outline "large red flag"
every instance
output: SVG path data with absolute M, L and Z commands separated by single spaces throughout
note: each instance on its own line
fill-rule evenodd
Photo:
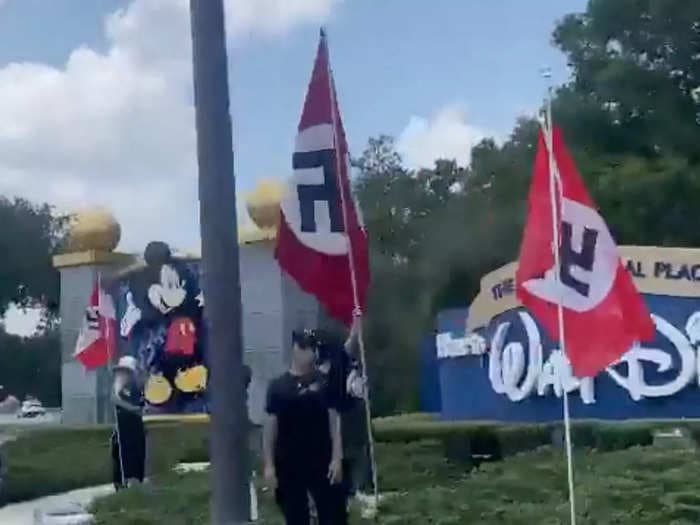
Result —
M 102 289 L 99 278 L 95 284 L 84 316 L 83 323 L 76 345 L 74 356 L 86 369 L 90 370 L 108 365 L 115 352 L 116 342 L 116 318 L 114 305 L 110 295 Z
M 277 238 L 276 255 L 281 268 L 295 280 L 303 290 L 315 296 L 331 316 L 350 326 L 355 307 L 364 308 L 369 279 L 368 248 L 367 238 L 358 209 L 352 195 L 349 175 L 350 169 L 348 145 L 338 107 L 325 35 L 322 31 L 312 75 L 298 128 L 293 159 L 293 173 L 281 205 L 281 219 Z
M 555 262 L 553 252 L 552 206 L 548 149 L 544 133 L 540 133 L 532 183 L 529 196 L 529 210 L 516 273 L 517 296 L 543 326 L 551 338 L 559 341 L 557 303 L 562 302 L 565 333 L 565 349 L 577 377 L 593 376 L 616 361 L 636 342 L 654 339 L 655 328 L 646 305 L 621 262 L 618 250 L 607 226 L 590 197 L 562 138 L 560 130 L 554 125 L 552 133 L 553 159 L 561 181 L 560 199 L 556 197 L 560 243 L 560 270 L 558 283 L 555 277 Z

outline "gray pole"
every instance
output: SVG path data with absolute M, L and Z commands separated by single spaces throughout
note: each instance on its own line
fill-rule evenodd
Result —
M 241 300 L 231 121 L 229 109 L 227 58 L 225 42 L 223 0 L 190 0 L 199 179 L 199 196 L 202 246 L 203 286 L 208 333 L 209 388 L 211 413 L 210 448 L 212 468 L 212 524 L 217 525 L 239 525 L 250 521 L 250 472 L 248 452 L 248 423 L 243 376 L 243 362 L 241 320 Z

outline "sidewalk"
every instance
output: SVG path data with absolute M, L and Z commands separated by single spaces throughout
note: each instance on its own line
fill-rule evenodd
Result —
M 95 499 L 113 493 L 114 487 L 110 484 L 90 488 L 80 489 L 66 493 L 45 497 L 25 502 L 10 505 L 0 508 L 0 524 L 5 525 L 34 525 L 34 514 L 36 509 L 43 511 L 47 511 L 72 504 L 76 504 L 86 507 Z

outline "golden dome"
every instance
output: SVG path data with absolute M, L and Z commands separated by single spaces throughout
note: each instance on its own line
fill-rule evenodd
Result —
M 279 222 L 280 214 L 280 204 L 284 191 L 284 187 L 283 183 L 275 179 L 268 179 L 259 181 L 254 191 L 246 196 L 246 207 L 249 215 L 257 227 L 263 230 L 271 229 L 276 231 Z
M 91 208 L 77 212 L 71 217 L 68 247 L 71 252 L 95 251 L 112 252 L 118 245 L 121 235 L 121 227 L 109 210 L 102 208 Z

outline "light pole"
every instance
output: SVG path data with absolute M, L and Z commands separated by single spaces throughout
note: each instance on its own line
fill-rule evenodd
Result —
M 190 0 L 196 118 L 203 281 L 208 338 L 209 388 L 211 415 L 210 439 L 212 500 L 212 524 L 217 525 L 240 525 L 250 520 L 250 470 L 248 452 L 248 423 L 243 370 L 240 274 L 231 123 L 229 108 L 228 73 L 225 39 L 223 0 Z

